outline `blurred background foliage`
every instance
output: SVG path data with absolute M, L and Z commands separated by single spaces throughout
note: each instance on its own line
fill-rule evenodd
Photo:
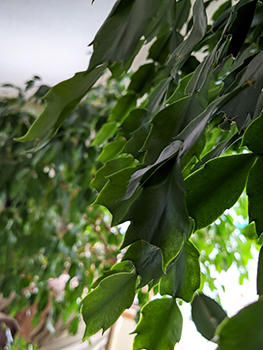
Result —
M 110 217 L 105 209 L 91 206 L 96 194 L 89 184 L 100 163 L 96 162 L 100 149 L 96 146 L 90 146 L 96 132 L 108 116 L 108 112 L 122 91 L 122 84 L 110 81 L 108 86 L 99 86 L 93 89 L 91 94 L 84 100 L 70 116 L 54 139 L 37 153 L 26 152 L 25 144 L 16 142 L 12 139 L 24 133 L 37 116 L 35 111 L 41 108 L 41 98 L 48 90 L 47 86 L 39 84 L 39 76 L 27 82 L 23 90 L 10 84 L 4 86 L 12 91 L 11 95 L 0 99 L 0 211 L 0 289 L 3 299 L 15 292 L 15 298 L 8 306 L 7 312 L 14 317 L 18 311 L 31 305 L 36 302 L 38 311 L 32 324 L 37 325 L 40 318 L 40 314 L 52 300 L 52 310 L 49 320 L 52 326 L 60 316 L 66 323 L 72 313 L 77 315 L 69 329 L 74 334 L 77 330 L 80 299 L 84 291 L 101 272 L 116 262 L 119 247 L 122 237 L 118 228 L 110 228 Z M 56 283 L 51 281 L 62 275 L 67 275 L 64 288 L 57 290 Z

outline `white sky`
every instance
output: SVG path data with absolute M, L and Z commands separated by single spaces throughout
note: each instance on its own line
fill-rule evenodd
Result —
M 87 46 L 93 39 L 95 34 L 107 16 L 116 0 L 96 0 L 92 6 L 90 0 L 0 0 L 0 85 L 4 83 L 13 83 L 21 86 L 24 82 L 32 78 L 33 75 L 39 75 L 46 84 L 53 85 L 74 75 L 75 72 L 86 70 L 92 48 Z

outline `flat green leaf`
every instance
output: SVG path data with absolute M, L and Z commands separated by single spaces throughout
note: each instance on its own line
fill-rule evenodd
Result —
M 134 193 L 138 187 L 140 181 L 143 179 L 141 185 L 151 177 L 164 163 L 177 154 L 182 144 L 181 141 L 174 141 L 162 151 L 160 155 L 154 164 L 146 166 L 141 169 L 140 169 L 133 174 L 132 174 L 127 191 L 123 199 L 127 199 L 131 197 Z
M 115 264 L 110 268 L 112 269 L 104 271 L 102 276 L 98 278 L 92 283 L 91 287 L 92 289 L 97 288 L 102 281 L 103 280 L 109 276 L 116 274 L 118 274 L 122 272 L 126 272 L 131 273 L 134 271 L 134 266 L 132 262 L 130 261 L 125 261 L 125 260 Z
M 118 123 L 122 123 L 128 115 L 131 110 L 136 107 L 136 95 L 132 92 L 128 92 L 128 93 L 118 99 L 117 103 L 112 110 L 111 114 L 109 117 L 109 121 L 114 121 Z
M 152 245 L 144 241 L 137 241 L 130 246 L 124 255 L 123 260 L 131 260 L 136 268 L 137 273 L 142 279 L 138 288 L 140 288 L 152 281 L 154 285 L 158 281 L 163 274 L 162 265 L 162 254 L 160 248 Z
M 262 176 L 263 172 L 263 161 L 262 156 L 260 156 L 252 168 L 249 175 L 248 180 L 247 188 L 248 202 L 248 206 L 249 222 L 255 221 L 256 230 L 259 238 L 263 231 L 263 218 L 262 214 L 263 206 L 263 180 Z
M 238 6 L 236 18 L 234 20 L 229 30 L 229 33 L 232 34 L 232 38 L 228 49 L 228 55 L 231 54 L 235 57 L 236 57 L 243 44 L 244 41 L 250 29 L 253 18 L 257 2 L 257 0 L 253 0 L 255 1 L 249 1 L 245 4 L 242 6 Z
M 221 54 L 230 40 L 230 38 L 227 39 L 229 40 L 222 39 L 224 40 L 219 40 L 219 41 L 210 54 L 202 61 L 194 72 L 194 73 L 187 85 L 185 91 L 187 94 L 200 91 L 204 85 L 206 81 L 210 78 L 210 74 L 211 74 L 213 70 L 215 65 L 218 64 L 218 61 Z
M 149 97 L 149 99 L 147 105 L 148 114 L 152 116 L 153 115 L 157 112 L 160 108 L 161 103 L 163 103 L 165 95 L 166 95 L 170 82 L 171 82 L 171 78 L 169 77 L 170 78 L 165 78 L 159 82 L 159 83 L 155 89 L 151 94 Z
M 184 194 L 184 186 L 179 163 L 172 159 L 155 172 L 144 185 L 140 190 L 135 192 L 133 196 L 139 193 L 136 199 L 132 204 L 127 213 L 122 220 L 127 221 L 132 221 L 126 233 L 125 238 L 123 243 L 123 247 L 127 246 L 139 240 L 143 240 L 161 249 L 163 256 L 163 269 L 165 270 L 170 261 L 174 259 L 182 249 L 184 241 L 188 238 L 192 229 L 185 203 Z
M 182 330 L 182 316 L 174 298 L 163 298 L 151 301 L 142 308 L 142 316 L 135 331 L 137 334 L 134 339 L 133 350 L 173 350 L 176 343 L 180 341 Z
M 181 99 L 166 107 L 156 114 L 152 121 L 152 128 L 150 133 L 141 151 L 147 151 L 147 153 L 144 162 L 147 165 L 152 164 L 156 161 L 158 157 L 165 147 L 169 145 L 180 132 L 196 117 L 204 110 L 196 94 Z
M 239 130 L 247 126 L 246 123 L 248 115 L 252 118 L 258 117 L 258 115 L 254 115 L 256 109 L 257 103 L 259 99 L 263 85 L 263 50 L 253 58 L 247 66 L 241 78 L 238 86 L 241 86 L 245 84 L 249 84 L 249 87 L 232 99 L 224 107 L 224 111 L 228 119 L 234 118 Z
M 194 73 L 194 72 L 191 73 L 183 77 L 180 81 L 176 89 L 169 99 L 165 102 L 169 105 L 187 96 L 185 92 L 186 87 L 188 84 Z
M 218 350 L 261 350 L 263 342 L 263 334 L 262 330 L 263 326 L 263 301 L 261 298 L 259 301 L 255 302 L 244 308 L 234 316 L 231 318 L 226 318 L 217 329 L 217 335 L 219 336 L 218 345 Z
M 154 73 L 154 67 L 155 69 L 154 63 L 147 63 L 147 64 L 140 66 L 138 70 L 132 75 L 131 80 L 131 81 L 128 87 L 128 91 L 130 91 L 134 92 L 140 96 L 147 92 L 151 89 L 153 83 Z
M 231 8 L 232 4 L 232 1 L 230 0 L 228 0 L 222 4 L 214 13 L 212 17 L 213 21 L 214 21 L 223 13 L 228 9 Z
M 175 298 L 180 298 L 187 302 L 191 301 L 195 292 L 200 286 L 200 273 L 199 256 L 199 252 L 191 242 L 186 241 L 178 259 L 168 269 L 166 275 L 163 276 L 160 282 L 160 294 L 163 295 L 167 294 L 172 296 Z
M 101 281 L 98 287 L 88 294 L 82 301 L 82 308 L 81 310 L 86 327 L 85 334 L 84 332 L 83 340 L 96 333 L 102 328 L 103 332 L 113 325 L 120 316 L 124 310 L 130 307 L 135 297 L 135 286 L 137 278 L 137 274 L 122 272 L 107 277 Z
M 25 142 L 37 140 L 37 144 L 36 149 L 38 149 L 45 144 L 54 136 L 64 120 L 68 115 L 77 105 L 83 97 L 91 88 L 105 70 L 106 66 L 103 65 L 90 71 L 89 73 L 85 72 L 76 73 L 74 77 L 58 84 L 49 91 L 44 98 L 45 102 L 46 102 L 45 107 L 41 115 L 36 120 L 24 136 L 16 139 L 16 141 Z
M 123 0 L 118 0 L 114 6 L 111 12 L 97 33 L 92 43 L 94 50 L 93 54 L 90 60 L 89 71 L 95 67 L 103 63 L 112 63 L 116 61 L 123 61 L 124 66 L 126 64 L 133 53 L 140 39 L 144 34 L 146 28 L 149 22 L 155 15 L 160 5 L 161 1 L 159 0 L 131 0 L 127 1 Z
M 106 162 L 111 160 L 117 157 L 124 147 L 127 141 L 122 139 L 118 139 L 116 140 L 111 142 L 104 146 L 104 147 L 99 157 L 98 156 L 98 161 L 102 162 Z
M 263 113 L 261 113 L 261 115 L 250 124 L 246 130 L 243 137 L 243 145 L 246 145 L 251 151 L 256 153 L 259 154 L 263 154 L 263 140 L 262 136 L 263 122 Z
M 174 51 L 174 50 L 183 40 L 183 38 L 181 34 L 173 28 L 168 32 L 168 33 L 161 37 L 157 38 L 151 46 L 149 50 L 149 53 L 148 58 L 158 62 L 161 64 L 164 64 L 168 57 L 170 53 Z
M 119 200 L 125 196 L 131 175 L 139 168 L 135 166 L 133 167 L 128 167 L 108 176 L 108 181 L 99 194 L 94 204 L 97 205 L 103 205 L 112 213 L 113 217 L 112 224 L 113 226 L 121 223 L 130 206 L 138 196 L 139 192 L 134 193 L 132 197 L 127 200 Z
M 115 173 L 128 167 L 131 167 L 135 165 L 134 163 L 135 161 L 133 157 L 131 156 L 124 156 L 126 157 L 121 157 L 110 161 L 108 162 L 97 171 L 94 178 L 91 183 L 92 186 L 97 189 L 99 193 L 103 187 L 107 182 L 108 181 L 107 176 L 111 175 Z
M 198 169 L 204 165 L 205 163 L 214 158 L 219 157 L 230 147 L 242 137 L 238 134 L 240 133 L 236 133 L 229 139 L 221 142 L 209 152 L 204 155 L 201 159 L 195 166 L 192 171 L 192 172 Z
M 207 226 L 212 223 L 227 209 L 231 208 L 239 198 L 245 186 L 249 171 L 255 160 L 255 156 L 252 154 L 241 154 L 239 155 L 233 155 L 214 159 L 206 163 L 204 167 L 198 170 L 187 178 L 185 182 L 186 200 L 189 214 L 195 221 L 195 230 L 197 230 Z
M 198 331 L 208 340 L 213 340 L 216 330 L 218 326 L 227 316 L 226 312 L 222 308 L 221 306 L 212 299 L 207 296 L 203 294 L 197 294 L 194 298 L 192 304 L 192 319 L 196 326 Z
M 186 126 L 182 132 L 177 136 L 176 135 L 176 140 L 184 141 L 179 153 L 179 157 L 182 158 L 188 153 L 189 153 L 199 139 L 203 132 L 207 124 L 213 117 L 215 115 L 226 108 L 225 106 L 237 96 L 243 92 L 250 85 L 245 81 L 243 85 L 238 86 L 232 91 L 224 95 L 213 102 L 200 114 Z
M 92 146 L 97 145 L 101 145 L 104 143 L 111 137 L 116 133 L 117 129 L 117 123 L 113 121 L 111 122 L 110 122 L 103 124 L 102 128 L 100 129 L 92 143 Z
M 175 28 L 178 30 L 180 30 L 183 26 L 187 20 L 188 18 L 191 7 L 191 2 L 190 0 L 186 0 L 184 1 L 177 1 L 175 4 L 175 16 L 176 14 L 175 21 Z
M 122 151 L 124 153 L 129 153 L 133 155 L 134 157 L 138 159 L 138 158 L 142 157 L 143 153 L 141 150 L 141 148 L 143 145 L 148 134 L 150 129 L 150 124 L 146 123 L 140 127 L 134 132 L 131 135 L 131 136 L 125 145 L 125 146 Z
M 259 253 L 258 263 L 257 276 L 257 293 L 258 295 L 262 295 L 263 293 L 263 246 L 262 246 Z
M 171 56 L 168 62 L 168 66 L 170 66 L 175 71 L 179 65 L 185 61 L 196 46 L 201 40 L 205 34 L 207 25 L 207 19 L 204 5 L 203 0 L 196 0 L 193 9 L 193 27 L 187 39 L 182 42 L 174 51 Z
M 134 132 L 143 125 L 147 122 L 148 122 L 149 118 L 147 115 L 147 109 L 138 108 L 132 110 L 122 123 L 120 127 L 122 133 L 124 133 L 125 138 L 128 138 L 130 134 Z
M 160 38 L 158 37 L 162 36 L 168 32 L 175 22 L 175 4 L 174 0 L 164 0 L 166 1 L 161 1 L 158 10 L 153 17 L 149 24 L 145 33 L 145 37 L 147 41 L 148 42 L 152 41 L 155 37 Z

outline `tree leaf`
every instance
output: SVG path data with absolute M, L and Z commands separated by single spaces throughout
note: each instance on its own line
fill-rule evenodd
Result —
M 147 109 L 138 108 L 137 109 L 133 109 L 121 124 L 120 128 L 122 133 L 124 133 L 125 138 L 129 138 L 130 135 L 147 122 L 148 122 L 149 118 L 147 114 Z
M 246 121 L 249 114 L 251 119 L 259 116 L 254 115 L 258 99 L 259 99 L 263 85 L 263 50 L 253 58 L 247 66 L 241 78 L 238 86 L 241 86 L 248 82 L 249 87 L 228 102 L 224 107 L 224 111 L 228 119 L 234 118 L 239 130 L 246 127 Z
M 121 154 L 121 152 L 125 145 L 127 141 L 123 139 L 117 139 L 105 145 L 102 151 L 97 160 L 101 162 L 106 162 L 111 160 L 117 157 L 120 152 Z
M 255 160 L 255 156 L 252 154 L 241 154 L 239 155 L 235 155 L 216 158 L 206 163 L 204 167 L 198 170 L 187 178 L 185 182 L 186 200 L 189 214 L 195 221 L 195 230 L 197 230 L 207 226 L 212 223 L 227 209 L 231 208 L 238 199 L 244 189 L 249 171 Z
M 238 86 L 229 93 L 222 96 L 210 104 L 206 109 L 187 125 L 184 129 L 175 139 L 183 141 L 183 144 L 180 150 L 178 157 L 183 158 L 187 153 L 191 152 L 192 147 L 194 146 L 202 134 L 209 120 L 220 111 L 225 110 L 225 107 L 229 101 L 233 100 L 237 96 L 249 86 L 247 82 L 239 86 Z
M 262 331 L 263 325 L 263 300 L 260 299 L 256 302 L 251 304 L 244 308 L 231 318 L 226 318 L 221 324 L 218 328 L 216 333 L 219 337 L 218 344 L 218 350 L 224 350 L 228 349 L 235 350 L 247 350 L 249 349 L 258 350 L 262 349 L 263 339 L 263 335 Z
M 262 156 L 259 156 L 256 162 L 252 168 L 249 174 L 247 188 L 248 202 L 248 206 L 249 222 L 255 221 L 256 230 L 259 238 L 263 231 L 263 219 L 262 215 L 263 205 L 263 184 L 262 180 L 263 168 L 263 160 Z
M 137 273 L 142 279 L 138 288 L 141 288 L 152 281 L 154 285 L 160 278 L 163 274 L 162 265 L 162 254 L 160 248 L 159 248 L 144 241 L 137 241 L 131 245 L 123 256 L 123 260 L 131 260 L 136 268 Z
M 246 3 L 242 6 L 238 6 L 236 18 L 235 18 L 229 31 L 232 35 L 232 37 L 228 50 L 228 55 L 232 54 L 235 58 L 238 53 L 250 29 L 254 14 L 257 2 L 257 0 L 253 0 Z
M 192 305 L 192 318 L 198 330 L 205 338 L 209 340 L 213 340 L 216 330 L 218 326 L 227 316 L 226 312 L 222 308 L 219 304 L 217 304 L 214 300 L 203 294 L 196 294 L 193 300 Z
M 196 0 L 193 9 L 193 27 L 187 39 L 182 42 L 174 51 L 171 56 L 167 64 L 169 67 L 173 68 L 174 73 L 179 65 L 185 61 L 198 43 L 199 43 L 205 34 L 206 29 L 207 25 L 207 19 L 203 2 L 203 0 Z
M 147 165 L 152 164 L 156 161 L 158 157 L 165 147 L 169 145 L 180 132 L 196 117 L 204 110 L 196 94 L 191 96 L 185 97 L 166 107 L 156 114 L 152 121 L 152 128 L 150 133 L 146 140 L 142 150 L 147 152 L 144 162 Z
M 131 134 L 131 136 L 125 145 L 122 151 L 122 153 L 128 153 L 132 154 L 135 158 L 139 159 L 139 158 L 143 157 L 143 152 L 141 151 L 141 147 L 142 147 L 149 132 L 150 126 L 147 122 L 145 124 L 138 128 L 135 132 Z
M 116 274 L 118 274 L 122 272 L 131 273 L 134 271 L 134 266 L 132 262 L 130 261 L 122 261 L 119 263 L 117 263 L 112 266 L 110 270 L 103 271 L 103 275 L 95 280 L 92 284 L 91 287 L 92 289 L 97 288 L 102 281 L 109 276 Z
M 101 191 L 103 187 L 107 182 L 108 181 L 107 176 L 115 173 L 128 167 L 132 167 L 135 165 L 134 162 L 134 158 L 131 156 L 124 156 L 126 157 L 122 157 L 109 161 L 96 172 L 95 177 L 92 181 L 91 184 L 99 192 Z
M 129 209 L 123 220 L 131 222 L 124 238 L 123 247 L 127 246 L 139 240 L 144 240 L 150 244 L 157 246 L 162 250 L 163 258 L 163 269 L 165 270 L 170 261 L 174 259 L 181 250 L 184 242 L 189 236 L 192 229 L 185 204 L 184 193 L 184 186 L 179 163 L 173 159 L 167 162 L 149 178 L 142 189 L 136 191 L 134 195 L 139 192 L 138 196 Z
M 256 119 L 252 122 L 246 130 L 243 137 L 243 142 L 242 144 L 247 146 L 251 151 L 256 153 L 259 154 L 263 154 L 263 144 L 262 135 L 261 131 L 263 127 L 263 113 L 261 113 L 261 115 Z
M 180 298 L 187 302 L 191 301 L 195 292 L 200 286 L 200 273 L 199 256 L 199 252 L 191 242 L 185 240 L 184 246 L 178 258 L 168 269 L 166 275 L 163 276 L 160 282 L 160 294 L 163 295 L 167 294 L 173 296 L 173 298 Z
M 128 93 L 118 99 L 117 103 L 112 110 L 111 115 L 110 115 L 108 120 L 110 121 L 114 121 L 118 123 L 122 123 L 128 115 L 131 110 L 136 107 L 136 95 L 132 92 L 128 92 Z
M 117 124 L 115 121 L 111 121 L 102 125 L 102 127 L 97 134 L 92 143 L 92 146 L 97 145 L 101 145 L 106 142 L 109 138 L 115 134 L 117 130 Z
M 125 195 L 123 198 L 124 200 L 130 198 L 134 193 L 138 187 L 140 180 L 143 179 L 141 185 L 142 186 L 144 182 L 148 180 L 158 169 L 160 169 L 163 164 L 178 153 L 180 148 L 182 144 L 181 141 L 175 141 L 170 144 L 170 145 L 163 149 L 163 150 L 158 158 L 154 164 L 148 166 L 138 170 L 133 174 L 132 175 Z
M 22 137 L 15 139 L 16 141 L 25 142 L 36 140 L 38 141 L 35 151 L 43 146 L 54 136 L 64 120 L 68 115 L 77 105 L 83 97 L 91 88 L 98 79 L 103 73 L 107 65 L 103 65 L 89 72 L 90 73 L 84 72 L 76 73 L 74 77 L 58 84 L 51 89 L 44 98 L 46 104 L 42 113 L 32 125 L 26 134 Z
M 88 71 L 90 71 L 100 64 L 107 63 L 112 63 L 116 61 L 123 61 L 124 66 L 126 64 L 133 53 L 149 22 L 156 13 L 160 5 L 160 0 L 132 0 L 128 1 L 122 0 L 118 0 L 114 6 L 111 12 L 97 33 L 92 43 L 94 50 L 93 54 L 90 60 Z
M 102 328 L 103 332 L 113 325 L 120 316 L 124 310 L 130 307 L 133 301 L 135 294 L 135 284 L 137 279 L 137 275 L 133 273 L 129 273 L 121 272 L 107 277 L 101 281 L 100 285 L 85 297 L 82 302 L 82 308 L 81 310 L 86 327 L 85 334 L 84 332 L 83 340 L 96 333 Z
M 262 245 L 259 254 L 258 262 L 257 277 L 257 294 L 261 296 L 263 293 L 263 247 Z
M 182 316 L 174 298 L 163 298 L 151 301 L 142 308 L 142 317 L 135 331 L 137 334 L 134 339 L 133 350 L 173 350 L 175 345 L 181 339 L 182 325 Z
M 138 190 L 132 197 L 127 200 L 119 200 L 125 196 L 131 175 L 139 168 L 135 166 L 133 167 L 128 167 L 108 176 L 108 181 L 99 194 L 93 205 L 103 205 L 112 213 L 113 217 L 112 224 L 113 226 L 121 223 L 130 206 L 140 194 Z
M 154 67 L 155 69 L 154 63 L 147 63 L 147 64 L 140 66 L 138 70 L 132 75 L 131 80 L 131 81 L 128 87 L 128 91 L 131 91 L 141 96 L 150 90 L 152 86 L 152 82 L 154 75 Z
M 216 63 L 217 65 L 220 57 L 220 56 L 225 48 L 225 46 L 229 43 L 230 39 L 229 37 L 226 41 L 225 37 L 224 39 L 219 41 L 210 54 L 202 61 L 194 72 L 194 73 L 187 85 L 185 91 L 187 94 L 200 91 L 209 77 L 212 72 Z
M 160 104 L 164 102 L 165 98 L 164 98 L 167 93 L 168 88 L 171 81 L 171 77 L 161 80 L 155 89 L 151 94 L 149 97 L 149 99 L 147 105 L 148 114 L 151 116 L 155 114 L 161 108 Z

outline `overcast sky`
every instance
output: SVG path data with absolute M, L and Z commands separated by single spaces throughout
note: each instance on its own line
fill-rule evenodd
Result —
M 34 75 L 39 75 L 46 84 L 53 85 L 74 75 L 75 72 L 86 70 L 87 68 L 92 47 L 88 47 L 98 29 L 107 16 L 116 0 L 96 0 L 92 6 L 90 0 L 0 0 L 0 84 L 7 83 L 22 84 Z

